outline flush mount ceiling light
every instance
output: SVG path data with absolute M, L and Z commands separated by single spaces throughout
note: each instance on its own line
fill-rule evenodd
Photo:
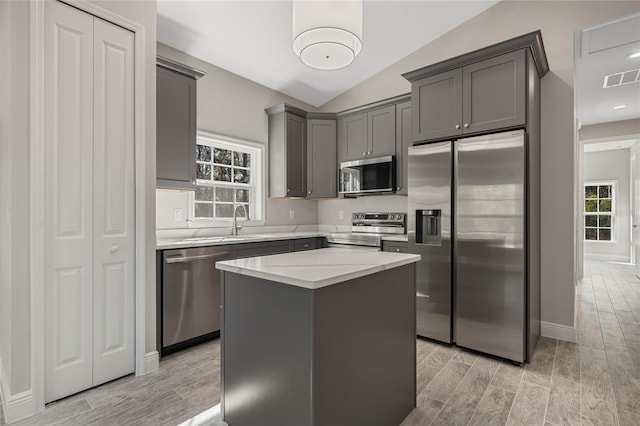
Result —
M 345 67 L 351 63 L 361 50 L 362 40 L 363 0 L 339 0 L 327 1 L 293 0 L 292 18 L 293 36 L 293 50 L 305 64 L 313 68 L 324 70 L 333 70 Z
M 613 107 L 614 110 L 626 108 L 626 105 L 622 104 L 624 105 L 617 105 Z
M 640 51 L 627 55 L 627 59 L 633 59 L 640 58 Z

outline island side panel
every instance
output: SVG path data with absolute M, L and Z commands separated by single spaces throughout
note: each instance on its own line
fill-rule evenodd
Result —
M 312 337 L 312 291 L 307 289 L 223 271 L 222 348 L 222 413 L 224 421 L 233 426 L 260 426 L 312 425 L 311 403 Z
M 416 405 L 415 264 L 411 264 L 315 290 L 314 301 L 315 333 L 314 364 L 314 426 L 354 425 L 383 426 L 400 424 Z

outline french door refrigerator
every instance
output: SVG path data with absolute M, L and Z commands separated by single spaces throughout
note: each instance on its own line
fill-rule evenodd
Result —
M 472 349 L 522 363 L 526 360 L 528 339 L 526 228 L 526 183 L 527 167 L 526 134 L 521 130 L 409 147 L 408 166 L 408 230 L 409 252 L 423 255 L 416 272 L 417 294 L 417 335 L 426 337 Z

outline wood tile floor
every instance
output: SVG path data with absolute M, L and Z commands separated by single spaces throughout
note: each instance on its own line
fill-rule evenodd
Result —
M 579 337 L 579 345 L 545 338 L 538 343 L 532 362 L 524 367 L 518 367 L 457 348 L 418 339 L 417 348 L 418 397 L 416 409 L 403 421 L 402 426 L 423 425 L 640 425 L 640 281 L 635 277 L 632 266 L 601 262 L 586 262 L 585 275 L 578 288 L 577 314 Z M 206 410 L 214 411 L 219 401 L 219 340 L 162 359 L 158 371 L 142 377 L 127 377 L 48 405 L 41 415 L 16 424 L 24 425 L 176 425 L 185 422 L 190 426 L 201 425 L 222 426 L 219 415 L 194 417 Z M 0 410 L 0 424 L 4 424 L 4 418 Z

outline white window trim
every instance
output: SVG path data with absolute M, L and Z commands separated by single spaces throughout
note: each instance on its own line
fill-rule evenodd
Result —
M 261 226 L 265 224 L 266 205 L 265 180 L 266 182 L 265 167 L 265 146 L 259 143 L 231 137 L 201 130 L 197 131 L 197 144 L 201 141 L 208 143 L 212 143 L 218 146 L 233 150 L 243 150 L 251 153 L 254 157 L 252 160 L 255 165 L 254 179 L 256 179 L 253 206 L 253 214 L 251 219 L 247 221 L 241 219 L 237 222 L 242 223 L 246 226 Z M 189 205 L 187 223 L 189 228 L 231 227 L 233 223 L 233 219 L 219 219 L 195 218 L 194 205 L 195 207 L 195 191 L 189 191 L 188 199 Z M 258 219 L 253 219 L 254 215 Z
M 616 244 L 617 224 L 616 217 L 617 219 L 617 192 L 618 180 L 606 180 L 604 181 L 585 181 L 583 186 L 582 197 L 582 209 L 583 218 L 588 215 L 585 211 L 584 204 L 585 200 L 586 200 L 584 192 L 586 186 L 611 185 L 613 194 L 612 198 L 611 221 L 611 240 L 586 240 L 586 220 L 583 219 L 583 242 L 591 244 Z

